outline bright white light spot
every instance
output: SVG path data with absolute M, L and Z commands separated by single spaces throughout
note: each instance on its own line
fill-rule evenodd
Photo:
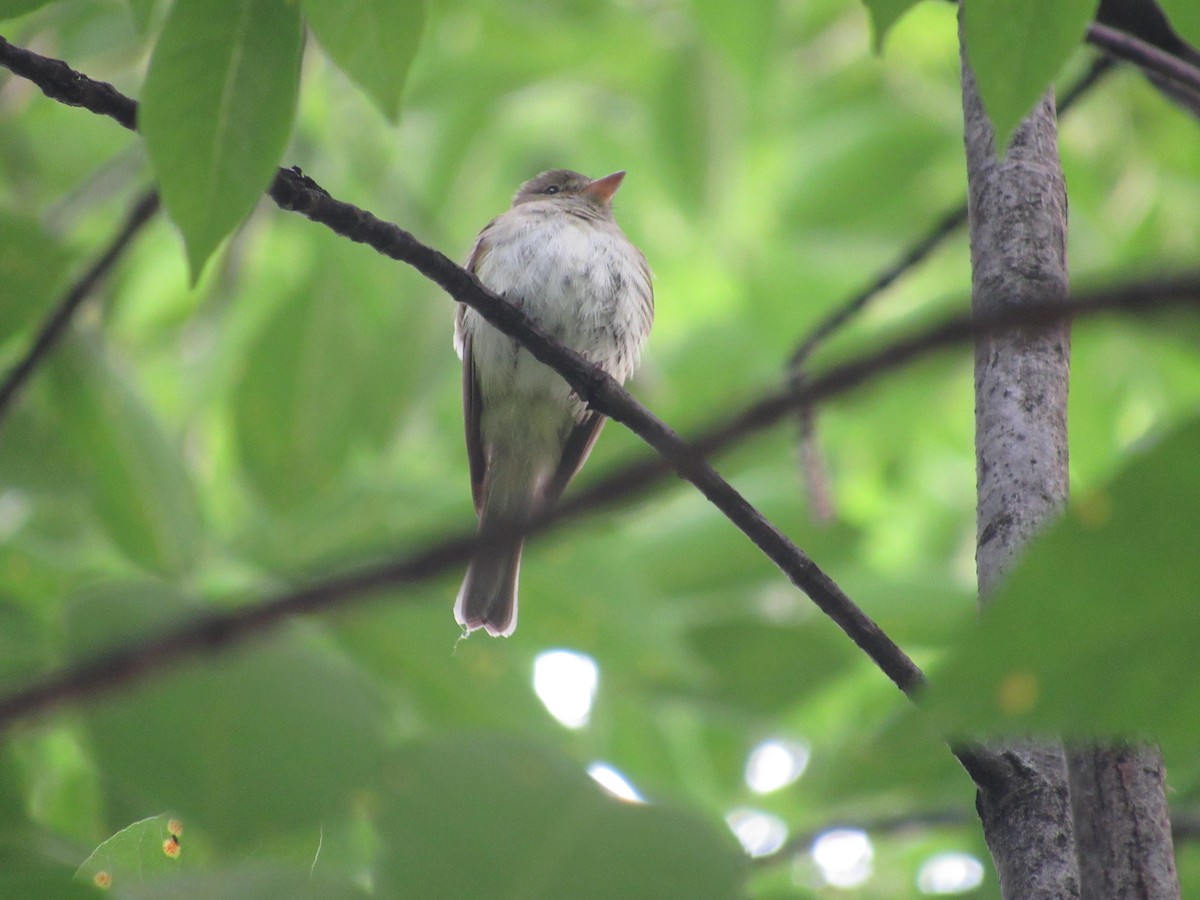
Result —
M 604 763 L 597 762 L 590 765 L 587 770 L 589 775 L 610 793 L 619 799 L 629 802 L 644 803 L 644 799 L 626 778 L 614 768 Z
M 534 664 L 534 690 L 552 716 L 569 728 L 577 729 L 587 724 L 598 684 L 598 667 L 592 658 L 584 654 L 567 650 L 551 650 L 539 654 Z
M 0 494 L 0 539 L 7 539 L 16 533 L 28 520 L 32 511 L 28 498 L 25 493 L 17 490 L 9 489 Z
M 796 781 L 806 769 L 810 755 L 810 748 L 801 742 L 785 740 L 768 740 L 757 745 L 748 756 L 744 778 L 749 788 L 756 793 L 765 794 L 778 790 Z
M 873 849 L 867 834 L 861 830 L 837 829 L 822 834 L 813 843 L 811 853 L 826 883 L 838 887 L 848 888 L 862 885 L 870 876 L 872 871 Z
M 748 854 L 752 856 L 766 856 L 776 852 L 782 847 L 788 836 L 787 825 L 778 817 L 752 809 L 739 808 L 732 811 L 726 816 L 727 823 Z
M 797 591 L 790 585 L 783 586 L 773 582 L 761 590 L 754 598 L 755 608 L 759 615 L 773 623 L 780 624 L 792 624 L 801 616 L 808 612 Z
M 920 868 L 917 879 L 918 888 L 922 893 L 942 895 L 964 893 L 974 889 L 982 883 L 984 876 L 984 868 L 980 861 L 971 855 L 959 852 L 946 852 L 930 857 Z

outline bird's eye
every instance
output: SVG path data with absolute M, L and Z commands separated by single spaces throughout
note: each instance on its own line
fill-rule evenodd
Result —
M 559 193 L 560 189 L 557 185 L 548 185 L 543 191 L 544 194 L 551 195 Z

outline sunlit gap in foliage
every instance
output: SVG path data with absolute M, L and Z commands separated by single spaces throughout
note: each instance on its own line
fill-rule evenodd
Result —
M 588 774 L 607 791 L 614 796 L 624 801 L 635 803 L 646 803 L 641 795 L 625 776 L 609 764 L 600 762 L 593 762 L 587 769 Z
M 592 658 L 579 652 L 562 649 L 543 651 L 536 657 L 534 665 L 533 685 L 535 692 L 552 716 L 565 726 L 574 729 L 582 728 L 588 723 L 598 684 L 598 667 Z
M 923 863 L 918 873 L 917 882 L 918 889 L 924 894 L 945 895 L 965 893 L 973 890 L 982 884 L 984 876 L 984 866 L 979 860 L 968 854 L 960 852 L 944 852 L 931 857 Z
M 0 493 L 0 540 L 4 540 L 15 534 L 30 518 L 32 508 L 27 496 L 23 492 L 10 489 Z
M 822 834 L 815 839 L 811 848 L 811 853 L 823 879 L 829 885 L 842 888 L 856 887 L 866 882 L 871 875 L 874 851 L 869 838 L 865 832 L 855 829 L 835 829 Z
M 753 748 L 747 758 L 744 775 L 745 783 L 756 794 L 769 794 L 797 781 L 806 769 L 810 758 L 810 747 L 802 742 L 783 739 L 771 739 L 760 743 Z
M 749 855 L 757 857 L 770 855 L 778 851 L 786 841 L 789 831 L 784 821 L 773 815 L 744 807 L 732 811 L 726 815 L 726 822 Z

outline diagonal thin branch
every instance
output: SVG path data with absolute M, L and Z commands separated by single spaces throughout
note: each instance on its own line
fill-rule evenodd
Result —
M 94 80 L 71 68 L 63 61 L 43 56 L 12 44 L 0 35 L 0 64 L 16 74 L 36 84 L 46 96 L 67 105 L 84 108 L 94 113 L 111 117 L 127 129 L 136 130 L 136 118 L 137 102 L 121 93 L 109 83 Z
M 949 237 L 966 223 L 967 206 L 965 199 L 955 207 L 943 213 L 921 238 L 902 251 L 900 255 L 858 291 L 840 304 L 805 336 L 793 352 L 789 360 L 789 370 L 793 372 L 801 368 L 824 341 L 866 307 L 880 294 L 897 282 L 904 274 L 923 261 Z M 1106 56 L 1099 56 L 1080 79 L 1064 92 L 1058 103 L 1058 114 L 1062 115 L 1074 106 L 1113 66 L 1113 60 Z
M 677 473 L 692 484 L 737 527 L 798 587 L 855 642 L 902 691 L 910 694 L 924 679 L 918 667 L 841 589 L 813 560 L 764 517 L 695 450 L 601 369 L 556 341 L 525 313 L 484 288 L 472 275 L 438 251 L 423 245 L 409 233 L 364 211 L 305 185 L 296 172 L 279 171 L 269 193 L 282 208 L 294 210 L 352 240 L 367 244 L 381 254 L 411 265 L 453 297 L 479 311 L 490 324 L 517 340 L 538 360 L 556 370 L 591 408 L 626 426 L 670 462 Z
M 1194 96 L 1200 96 L 1200 70 L 1195 65 L 1151 44 L 1132 34 L 1100 23 L 1094 23 L 1088 27 L 1086 38 L 1088 42 L 1118 58 L 1133 63 L 1186 89 Z
M 261 602 L 183 622 L 162 634 L 135 642 L 88 661 L 50 672 L 0 698 L 0 729 L 17 720 L 67 703 L 89 698 L 165 669 L 193 655 L 220 650 L 275 626 L 293 616 L 333 611 L 381 591 L 435 576 L 468 560 L 477 546 L 475 535 L 458 535 L 430 545 L 408 557 L 329 578 Z M 719 450 L 783 420 L 796 406 L 835 398 L 881 375 L 898 370 L 926 356 L 983 335 L 1015 328 L 1037 328 L 1066 319 L 1120 311 L 1137 314 L 1173 308 L 1200 310 L 1200 270 L 1173 278 L 1140 282 L 1077 295 L 1072 299 L 1042 306 L 1011 307 L 991 319 L 976 320 L 966 313 L 832 368 L 812 380 L 802 393 L 777 392 L 735 413 L 694 440 L 692 446 L 707 453 Z M 546 516 L 528 524 L 527 533 L 536 533 L 640 493 L 669 474 L 670 465 L 658 457 L 619 469 L 567 499 Z
M 25 354 L 9 371 L 0 385 L 0 427 L 4 423 L 20 390 L 39 364 L 49 356 L 82 304 L 121 257 L 136 236 L 160 208 L 158 194 L 152 191 L 142 196 L 132 207 L 121 227 L 107 248 L 85 273 L 70 288 L 44 322 Z
M 793 352 L 789 360 L 789 367 L 793 370 L 799 369 L 825 340 L 867 307 L 870 303 L 911 269 L 928 257 L 945 239 L 957 231 L 966 222 L 967 210 L 965 201 L 941 216 L 923 237 L 904 250 L 896 260 L 881 271 L 864 287 L 837 307 L 808 333 Z

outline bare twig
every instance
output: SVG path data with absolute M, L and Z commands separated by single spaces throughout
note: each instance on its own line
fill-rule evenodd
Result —
M 1195 96 L 1200 96 L 1200 68 L 1127 32 L 1098 23 L 1093 23 L 1087 30 L 1087 41 L 1120 59 L 1134 63 L 1146 70 L 1169 80 L 1189 90 Z
M 156 192 L 149 192 L 136 202 L 111 243 L 86 272 L 73 284 L 42 325 L 24 356 L 12 367 L 0 385 L 0 426 L 6 418 L 19 391 L 38 365 L 46 359 L 64 333 L 78 308 L 120 258 L 138 233 L 160 207 Z
M 110 117 L 128 129 L 136 130 L 136 118 L 137 102 L 116 90 L 111 84 L 91 79 L 72 69 L 63 61 L 46 57 L 12 44 L 0 36 L 0 64 L 16 74 L 33 82 L 49 97 L 67 105 L 81 107 L 98 114 Z
M 858 292 L 842 303 L 807 334 L 793 353 L 789 361 L 789 366 L 793 371 L 802 366 L 825 340 L 863 310 L 876 298 L 911 269 L 922 261 L 948 237 L 959 229 L 966 221 L 967 210 L 965 201 L 943 214 L 924 236 L 910 246 L 892 263 L 879 273 Z
M 798 392 L 804 389 L 807 378 L 806 363 L 821 344 L 860 313 L 889 287 L 925 258 L 966 221 L 967 210 L 965 203 L 943 215 L 927 234 L 909 248 L 894 262 L 877 275 L 869 284 L 840 305 L 817 325 L 800 343 L 789 359 L 788 374 L 792 389 Z M 833 501 L 823 456 L 817 440 L 815 408 L 801 405 L 796 411 L 799 430 L 799 450 L 802 477 L 806 487 L 813 516 L 818 521 L 825 522 L 833 517 Z
M 965 200 L 938 218 L 925 234 L 906 249 L 892 262 L 856 293 L 840 304 L 810 331 L 797 346 L 789 360 L 789 369 L 794 371 L 803 365 L 824 341 L 861 311 L 880 294 L 894 284 L 906 273 L 925 259 L 948 237 L 966 223 L 967 207 Z M 1095 60 L 1084 75 L 1064 93 L 1058 104 L 1058 115 L 1065 113 L 1101 79 L 1113 66 L 1112 60 L 1102 56 Z
M 902 691 L 911 692 L 924 680 L 919 670 L 896 644 L 801 550 L 764 517 L 699 454 L 604 371 L 556 341 L 521 310 L 482 287 L 474 277 L 444 255 L 420 243 L 411 234 L 364 211 L 300 184 L 295 173 L 280 172 L 269 191 L 281 208 L 294 210 L 346 237 L 367 244 L 380 253 L 413 266 L 458 301 L 473 307 L 499 330 L 519 340 L 534 357 L 557 371 L 590 407 L 623 424 L 667 459 L 679 475 L 693 484 L 850 637 Z

